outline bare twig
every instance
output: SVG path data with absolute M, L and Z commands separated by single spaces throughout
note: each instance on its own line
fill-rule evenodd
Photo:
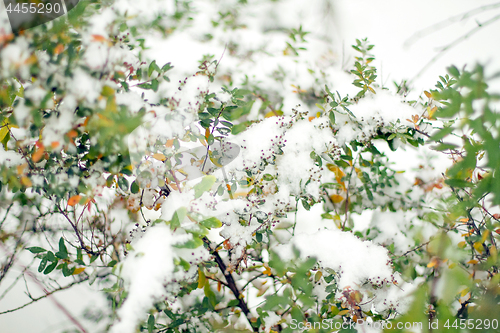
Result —
M 406 48 L 410 46 L 422 38 L 446 27 L 454 23 L 461 21 L 485 11 L 493 9 L 500 7 L 500 3 L 496 3 L 479 7 L 471 10 L 448 18 L 416 32 L 403 43 Z
M 481 29 L 495 22 L 500 19 L 500 15 L 498 15 L 480 24 L 465 34 L 461 36 L 442 48 L 431 60 L 426 63 L 423 67 L 409 82 L 411 83 L 421 75 L 429 66 L 435 62 L 441 57 L 449 50 L 457 45 L 461 42 L 467 39 L 476 33 Z

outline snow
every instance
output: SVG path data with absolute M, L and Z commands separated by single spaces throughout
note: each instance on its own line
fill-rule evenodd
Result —
M 352 51 L 341 52 L 342 44 L 364 36 L 370 26 L 369 38 L 375 44 L 380 85 L 414 76 L 416 68 L 429 59 L 429 49 L 421 41 L 411 58 L 401 55 L 393 47 L 396 34 L 400 42 L 405 32 L 397 25 L 406 25 L 415 30 L 421 26 L 421 16 L 400 14 L 407 8 L 434 6 L 455 12 L 459 6 L 448 0 L 437 5 L 429 0 L 404 5 L 394 0 L 385 2 L 382 14 L 380 4 L 357 0 L 332 2 L 324 0 L 281 2 L 257 1 L 246 7 L 242 17 L 221 19 L 221 15 L 243 6 L 238 0 L 215 1 L 193 0 L 190 5 L 196 10 L 177 22 L 173 17 L 178 5 L 176 1 L 147 0 L 143 1 L 118 0 L 110 7 L 102 7 L 82 32 L 83 57 L 68 80 L 64 74 L 65 63 L 54 65 L 44 51 L 37 51 L 36 56 L 40 64 L 40 82 L 52 76 L 54 85 L 68 88 L 55 113 L 47 118 L 41 141 L 48 147 L 54 142 L 63 142 L 65 134 L 79 123 L 74 111 L 79 104 L 94 108 L 104 108 L 105 101 L 100 94 L 104 85 L 117 89 L 119 85 L 106 75 L 117 68 L 124 71 L 128 64 L 135 71 L 144 59 L 156 59 L 159 66 L 170 61 L 174 67 L 168 74 L 170 82 L 160 79 L 159 92 L 148 91 L 141 97 L 142 90 L 132 86 L 130 91 L 116 94 L 116 104 L 126 106 L 133 114 L 146 107 L 143 125 L 128 137 L 136 179 L 146 190 L 142 193 L 128 196 L 126 204 L 110 207 L 117 199 L 115 189 L 104 187 L 103 166 L 100 161 L 89 167 L 90 176 L 82 180 L 91 190 L 100 209 L 108 211 L 113 233 L 125 230 L 133 223 L 128 211 L 137 212 L 141 203 L 148 209 L 152 208 L 158 195 L 157 187 L 164 185 L 167 165 L 151 156 L 158 151 L 155 142 L 178 138 L 183 149 L 197 149 L 185 133 L 204 134 L 196 124 L 206 95 L 215 92 L 219 103 L 230 103 L 230 95 L 219 88 L 232 81 L 233 87 L 255 89 L 254 104 L 245 118 L 253 123 L 245 132 L 227 137 L 229 141 L 241 147 L 240 153 L 225 169 L 230 179 L 245 179 L 247 170 L 259 182 L 266 172 L 279 180 L 262 181 L 264 195 L 246 195 L 244 187 L 234 200 L 207 192 L 195 200 L 193 186 L 200 180 L 181 182 L 182 193 L 174 190 L 164 201 L 158 213 L 163 220 L 170 221 L 175 211 L 183 207 L 196 216 L 216 216 L 223 224 L 222 228 L 209 231 L 209 240 L 220 242 L 226 238 L 234 249 L 227 259 L 232 263 L 243 256 L 254 240 L 255 231 L 262 226 L 255 216 L 261 216 L 283 225 L 292 223 L 298 196 L 320 200 L 324 194 L 319 186 L 319 179 L 334 181 L 333 173 L 317 165 L 310 155 L 311 151 L 322 156 L 353 140 L 367 140 L 398 121 L 403 126 L 412 126 L 406 119 L 422 114 L 423 110 L 412 107 L 400 96 L 380 88 L 349 107 L 356 119 L 336 112 L 335 137 L 329 127 L 328 112 L 318 114 L 319 108 L 308 102 L 307 97 L 323 95 L 325 84 L 342 95 L 354 96 L 359 90 L 351 85 L 353 77 L 345 71 L 352 61 Z M 351 233 L 339 230 L 334 221 L 320 218 L 325 208 L 318 204 L 306 212 L 299 203 L 295 233 L 274 229 L 275 237 L 267 240 L 283 260 L 292 260 L 292 247 L 298 248 L 303 256 L 317 257 L 321 266 L 331 268 L 338 273 L 338 287 L 344 290 L 358 289 L 366 295 L 375 292 L 375 301 L 366 305 L 381 313 L 393 307 L 402 312 L 412 286 L 404 285 L 399 276 L 393 272 L 385 246 L 394 243 L 395 254 L 402 254 L 414 245 L 417 236 L 424 242 L 437 231 L 424 224 L 420 218 L 425 209 L 393 213 L 374 210 L 359 229 L 372 228 L 371 241 L 362 241 Z M 173 247 L 191 238 L 181 230 L 193 230 L 198 224 L 186 218 L 175 233 L 162 223 L 147 228 L 142 238 L 134 238 L 133 247 L 118 273 L 126 282 L 128 296 L 118 313 L 120 319 L 112 328 L 112 332 L 133 332 L 155 302 L 166 299 L 181 288 L 171 280 L 193 281 L 197 275 L 195 264 L 188 272 L 175 270 L 174 260 L 181 257 L 194 263 L 210 259 L 203 247 L 193 250 Z M 413 185 L 416 174 L 425 182 L 437 181 L 450 161 L 416 172 L 409 170 L 418 165 L 414 156 L 422 150 L 408 150 L 404 161 L 399 160 L 394 168 L 408 171 L 394 176 L 398 185 L 375 194 L 372 201 L 364 197 L 360 209 L 381 206 L 391 201 L 396 209 L 413 207 L 422 197 L 431 205 L 435 195 Z M 22 35 L 0 50 L 2 77 L 16 76 L 29 81 L 29 43 Z M 117 19 L 126 21 L 129 26 L 138 25 L 146 37 L 146 50 L 132 52 L 122 43 L 113 44 L 107 37 L 120 35 Z M 206 75 L 196 75 L 203 55 L 211 55 L 218 61 L 216 81 L 211 83 Z M 48 92 L 35 81 L 26 84 L 25 97 L 37 106 Z M 10 168 L 23 163 L 22 156 L 12 149 L 6 151 L 0 144 L 0 165 Z M 20 98 L 13 112 L 18 125 L 22 126 L 29 121 L 31 108 Z M 416 93 L 433 84 L 443 63 L 431 65 L 432 80 L 420 79 Z M 63 172 L 55 175 L 56 184 L 77 187 L 78 179 Z M 303 41 L 292 42 L 288 31 L 300 27 L 309 32 Z M 148 27 L 161 12 L 168 16 L 158 24 L 166 29 L 164 35 Z M 270 311 L 264 321 L 267 332 L 282 318 Z M 11 129 L 18 140 L 35 141 L 26 130 Z M 184 307 L 191 305 L 204 293 L 197 289 L 190 297 L 183 297 Z M 229 318 L 238 327 L 248 327 L 244 316 Z M 425 9 L 424 15 L 442 19 L 443 11 Z M 35 174 L 31 179 L 34 185 L 43 185 L 44 178 Z M 217 171 L 218 180 L 212 189 L 225 185 L 221 172 Z M 174 154 L 174 148 L 163 146 L 161 154 Z M 270 111 L 283 112 L 284 116 L 265 117 Z M 361 186 L 362 182 L 354 175 L 350 186 Z M 170 100 L 166 105 L 151 105 L 166 97 Z M 337 18 L 349 29 L 338 31 Z M 99 71 L 103 77 L 100 81 L 88 71 Z M 430 164 L 431 157 L 422 156 L 422 164 Z M 294 55 L 287 43 L 298 49 L 299 56 Z M 386 148 L 389 159 L 383 162 L 392 161 L 394 155 Z M 264 100 L 271 103 L 261 111 Z M 374 292 L 372 286 L 384 285 Z M 212 62 L 209 71 L 217 70 Z M 320 294 L 321 285 L 314 288 Z
M 144 315 L 153 305 L 155 301 L 159 301 L 165 297 L 165 293 L 164 284 L 172 278 L 175 266 L 173 261 L 176 256 L 172 246 L 188 240 L 191 235 L 173 235 L 171 230 L 166 226 L 161 224 L 150 228 L 146 232 L 138 241 L 133 244 L 134 251 L 131 251 L 123 263 L 121 270 L 121 275 L 126 282 L 128 287 L 128 295 L 125 301 L 118 311 L 119 321 L 113 325 L 110 332 L 115 333 L 131 333 L 135 332 L 139 321 L 143 319 Z

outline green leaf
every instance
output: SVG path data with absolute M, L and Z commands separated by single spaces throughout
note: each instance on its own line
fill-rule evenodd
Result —
M 332 125 L 334 125 L 336 120 L 335 117 L 334 112 L 332 111 L 330 111 L 329 116 L 330 121 Z
M 204 220 L 199 223 L 209 229 L 214 228 L 219 228 L 222 226 L 222 222 L 218 219 L 214 217 L 210 217 L 210 218 Z
M 63 276 L 67 277 L 73 274 L 73 273 L 75 269 L 75 267 L 71 268 L 71 269 L 69 268 L 67 263 L 64 263 L 62 266 L 62 270 Z
M 346 168 L 350 166 L 348 163 L 342 160 L 335 160 L 335 162 L 334 160 L 335 164 L 339 165 L 338 166 Z
M 193 236 L 193 238 L 192 239 L 187 241 L 184 243 L 176 245 L 174 245 L 174 247 L 179 248 L 184 248 L 193 249 L 197 248 L 203 244 L 203 242 L 199 237 Z
M 131 185 L 131 192 L 134 194 L 138 193 L 140 189 L 139 186 L 135 180 L 134 181 Z
M 353 157 L 348 155 L 340 155 L 340 158 L 344 160 L 353 160 Z
M 304 208 L 308 211 L 309 211 L 311 207 L 310 206 L 308 202 L 306 200 L 302 199 L 301 202 Z
M 148 76 L 151 76 L 153 72 L 158 66 L 157 67 L 156 62 L 154 59 L 150 64 L 148 70 Z
M 42 272 L 45 268 L 48 262 L 47 258 L 45 256 L 41 261 L 38 268 L 38 272 Z
M 216 177 L 212 175 L 208 175 L 208 176 L 203 177 L 202 181 L 194 186 L 195 192 L 195 198 L 199 198 L 204 192 L 209 191 L 212 187 L 216 180 Z
M 114 267 L 117 263 L 117 261 L 115 260 L 113 260 L 107 264 L 107 267 Z
M 472 187 L 473 185 L 473 184 L 464 180 L 460 179 L 447 179 L 446 178 L 445 183 L 451 187 L 459 188 L 468 187 Z
M 161 69 L 162 72 L 165 72 L 171 69 L 172 68 L 174 67 L 170 65 L 172 64 L 169 62 L 165 64 Z
M 152 333 L 155 327 L 155 318 L 154 316 L 150 314 L 148 319 L 147 324 L 148 333 Z
M 227 307 L 235 307 L 239 305 L 239 301 L 235 299 L 231 300 L 228 304 Z
M 451 75 L 457 78 L 460 76 L 460 73 L 457 67 L 453 65 L 449 67 L 448 66 L 447 70 Z
M 231 129 L 231 133 L 235 135 L 244 131 L 245 131 L 248 126 L 248 123 L 246 122 L 244 122 L 233 126 Z
M 266 181 L 271 181 L 275 178 L 273 176 L 267 173 L 268 174 L 265 174 L 263 175 L 263 179 Z
M 151 82 L 151 89 L 155 92 L 159 91 L 158 90 L 159 85 L 159 81 L 157 79 L 153 79 Z
M 127 191 L 129 187 L 129 184 L 127 179 L 123 177 L 118 177 L 118 184 L 119 188 L 123 191 Z
M 457 145 L 453 144 L 440 144 L 432 148 L 433 150 L 442 151 L 450 149 L 454 149 L 457 148 Z
M 439 141 L 449 134 L 453 132 L 454 128 L 450 126 L 451 127 L 446 127 L 442 129 L 430 137 L 429 140 L 438 141 Z
M 173 215 L 172 219 L 170 223 L 170 228 L 173 230 L 178 228 L 179 227 L 186 216 L 187 214 L 187 209 L 184 207 L 179 207 L 181 208 L 177 209 Z
M 61 237 L 59 241 L 59 251 L 55 254 L 57 258 L 64 259 L 68 258 L 68 254 L 67 249 L 65 245 L 64 239 Z
M 46 275 L 52 272 L 56 267 L 58 263 L 58 261 L 55 261 L 50 264 L 50 265 L 46 267 L 43 273 L 44 274 Z
M 47 250 L 40 247 L 35 247 L 37 246 L 33 247 L 26 248 L 26 250 L 30 251 L 30 252 L 35 254 L 40 253 L 47 251 Z

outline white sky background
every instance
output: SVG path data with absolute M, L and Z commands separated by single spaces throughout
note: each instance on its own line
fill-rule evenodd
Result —
M 492 17 L 500 14 L 500 8 L 488 11 L 468 19 L 456 22 L 441 30 L 436 31 L 418 40 L 408 48 L 403 45 L 414 33 L 447 18 L 481 6 L 495 3 L 498 1 L 474 0 L 415 0 L 411 1 L 399 0 L 335 0 L 334 5 L 336 20 L 333 24 L 332 33 L 340 55 L 344 46 L 345 58 L 353 54 L 351 47 L 355 39 L 367 37 L 376 47 L 372 50 L 376 57 L 376 64 L 379 71 L 378 75 L 386 86 L 393 87 L 392 81 L 399 82 L 403 79 L 412 79 L 437 53 L 437 49 L 448 44 L 477 26 L 476 19 L 479 23 L 483 23 Z M 434 87 L 439 75 L 445 74 L 445 68 L 453 63 L 460 68 L 465 64 L 472 66 L 477 60 L 486 65 L 489 73 L 500 70 L 500 59 L 498 55 L 500 50 L 500 20 L 488 26 L 450 50 L 429 67 L 413 84 L 416 94 Z M 38 333 L 53 332 L 62 327 L 71 327 L 69 320 L 48 298 L 19 311 L 0 316 L 0 333 Z M 90 290 L 80 287 L 55 294 L 55 297 L 91 332 L 88 322 L 81 319 L 81 312 L 91 299 L 97 300 Z M 20 282 L 0 303 L 0 312 L 19 305 L 30 300 L 24 295 L 24 283 Z M 500 91 L 500 79 L 490 85 L 495 90 Z M 37 286 L 29 285 L 37 296 L 41 293 Z M 0 294 L 10 281 L 3 281 Z
M 375 55 L 379 70 L 378 74 L 386 86 L 393 86 L 392 81 L 399 82 L 403 79 L 413 79 L 438 52 L 438 50 L 464 35 L 477 26 L 476 20 L 481 24 L 500 14 L 500 8 L 486 11 L 466 19 L 457 21 L 440 30 L 431 33 L 417 40 L 410 46 L 404 45 L 414 34 L 434 24 L 445 21 L 447 18 L 461 14 L 478 7 L 498 3 L 498 1 L 486 0 L 420 0 L 416 1 L 396 0 L 337 0 L 335 8 L 337 13 L 338 27 L 337 37 L 339 44 L 348 49 L 355 39 L 367 37 L 375 47 L 372 51 Z M 413 82 L 413 86 L 418 94 L 425 89 L 433 88 L 439 75 L 445 74 L 445 67 L 454 64 L 459 68 L 468 63 L 468 69 L 475 63 L 489 64 L 487 72 L 500 71 L 500 38 L 498 34 L 500 30 L 500 19 L 482 29 L 464 41 L 452 48 L 426 69 L 420 77 Z M 500 88 L 499 82 L 495 82 L 496 90 Z

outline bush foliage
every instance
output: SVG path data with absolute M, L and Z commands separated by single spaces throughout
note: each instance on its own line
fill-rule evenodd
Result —
M 0 283 L 22 257 L 32 260 L 28 267 L 47 285 L 55 278 L 61 285 L 47 288 L 49 294 L 80 283 L 97 284 L 108 303 L 99 316 L 85 315 L 103 332 L 232 332 L 237 331 L 296 332 L 362 331 L 363 325 L 378 325 L 379 331 L 412 332 L 407 323 L 422 323 L 423 331 L 474 330 L 497 331 L 500 306 L 497 242 L 500 234 L 500 118 L 495 106 L 500 95 L 489 90 L 483 66 L 459 69 L 451 65 L 435 86 L 413 100 L 405 83 L 386 88 L 378 82 L 373 46 L 365 39 L 355 41 L 353 62 L 343 67 L 330 51 L 328 38 L 307 32 L 305 26 L 284 20 L 267 20 L 288 6 L 278 2 L 248 2 L 151 1 L 147 10 L 130 1 L 81 1 L 68 15 L 16 35 L 0 34 L 0 190 L 0 238 L 3 254 Z M 198 54 L 198 68 L 190 72 L 180 63 L 153 61 L 146 55 L 155 38 L 168 40 L 186 37 L 219 54 Z M 409 161 L 410 167 L 402 171 L 391 162 L 410 150 L 423 159 Z

